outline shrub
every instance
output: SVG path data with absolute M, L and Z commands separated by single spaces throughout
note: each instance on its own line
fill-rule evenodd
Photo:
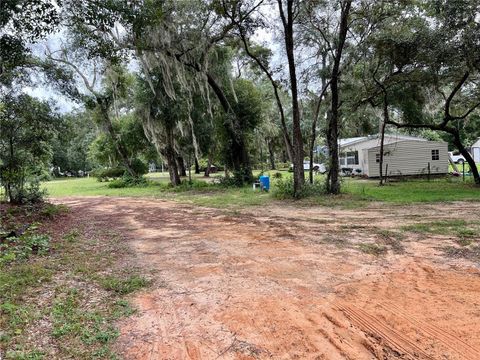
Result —
M 123 176 L 125 172 L 125 169 L 120 167 L 113 167 L 115 168 L 97 169 L 92 171 L 91 174 L 92 176 L 96 177 L 98 181 L 102 182 L 103 181 L 107 181 L 110 179 L 115 179 Z
M 275 172 L 273 175 L 274 180 L 275 179 L 279 179 L 282 178 L 282 173 L 278 172 Z
M 279 169 L 289 169 L 291 164 L 287 162 L 279 162 L 281 163 L 277 163 L 276 166 Z
M 198 180 L 192 179 L 192 181 L 184 180 L 180 185 L 173 187 L 172 187 L 170 183 L 170 190 L 174 192 L 182 192 L 192 190 L 198 190 L 213 187 L 214 185 L 205 181 Z
M 45 255 L 50 249 L 50 236 L 43 234 L 33 234 L 22 237 L 23 243 L 23 251 L 28 254 L 32 254 Z
M 131 166 L 134 172 L 138 175 L 144 175 L 148 173 L 148 164 L 144 163 L 144 162 L 137 158 L 136 158 L 131 162 Z
M 18 204 L 32 204 L 42 202 L 47 194 L 47 192 L 45 189 L 41 189 L 39 180 L 36 177 L 34 180 L 30 181 L 27 185 L 22 188 L 16 190 L 13 194 L 11 201 Z
M 115 179 L 108 183 L 108 187 L 111 188 L 116 188 L 137 187 L 143 187 L 148 186 L 148 181 L 145 177 L 141 176 L 137 177 L 133 177 L 129 175 L 125 174 L 121 179 Z
M 227 187 L 239 187 L 243 185 L 243 183 L 239 178 L 234 176 L 232 177 L 229 176 L 229 177 L 222 176 L 217 178 L 218 179 L 218 183 L 220 186 Z
M 32 254 L 45 255 L 50 249 L 50 238 L 48 235 L 31 233 L 26 233 L 19 237 L 10 237 L 0 244 L 0 267 L 5 264 L 7 264 L 17 260 L 21 260 L 28 259 Z
M 42 216 L 44 216 L 48 218 L 52 218 L 57 215 L 61 213 L 65 213 L 69 210 L 66 206 L 62 204 L 58 205 L 47 203 L 46 203 L 40 212 Z
M 295 196 L 294 187 L 294 183 L 292 177 L 287 179 L 278 179 L 275 183 L 272 189 L 272 195 L 276 198 L 281 200 L 286 199 L 303 198 L 323 194 L 325 193 L 325 183 L 319 180 L 315 180 L 313 184 L 307 183 L 306 182 L 301 192 Z
M 101 280 L 101 284 L 106 290 L 113 291 L 120 294 L 128 294 L 133 292 L 141 288 L 148 286 L 150 283 L 150 281 L 142 277 L 135 275 L 133 275 L 125 279 L 121 279 L 109 276 Z

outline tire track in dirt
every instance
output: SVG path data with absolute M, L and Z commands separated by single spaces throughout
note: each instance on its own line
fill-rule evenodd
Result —
M 417 330 L 435 339 L 440 341 L 448 348 L 464 358 L 470 360 L 477 360 L 480 356 L 480 349 L 474 347 L 467 343 L 457 336 L 448 332 L 448 331 L 419 320 L 415 317 L 404 313 L 397 305 L 391 302 L 388 302 L 384 304 L 376 304 L 386 311 L 392 313 L 392 315 L 399 316 L 409 322 Z M 396 310 L 394 312 L 390 309 Z
M 387 345 L 398 351 L 402 356 L 409 355 L 412 359 L 420 356 L 424 359 L 432 359 L 432 357 L 407 336 L 403 335 L 395 330 L 387 324 L 353 305 L 337 304 L 338 309 L 342 311 L 352 323 L 365 331 L 375 337 L 385 341 Z
M 197 208 L 158 200 L 109 198 L 77 199 L 68 202 L 75 210 L 88 212 L 93 219 L 107 220 L 112 227 L 125 233 L 144 268 L 155 271 L 156 280 L 154 287 L 135 295 L 132 300 L 138 309 L 138 314 L 119 323 L 121 332 L 117 348 L 125 359 L 333 359 L 369 360 L 374 359 L 474 359 L 480 343 L 480 276 L 477 271 L 466 279 L 464 272 L 456 271 L 441 263 L 442 258 L 436 257 L 433 264 L 428 260 L 416 260 L 410 255 L 387 254 L 378 258 L 362 253 L 356 249 L 315 240 L 346 225 L 353 219 L 378 219 L 374 226 L 396 227 L 428 209 L 428 216 L 434 218 L 436 207 L 365 209 L 361 211 L 320 208 L 270 207 L 271 216 L 259 217 L 252 211 L 233 216 L 215 210 Z M 371 234 L 354 230 L 341 235 L 353 237 L 352 241 L 365 241 Z M 415 249 L 431 255 L 432 244 L 415 239 Z

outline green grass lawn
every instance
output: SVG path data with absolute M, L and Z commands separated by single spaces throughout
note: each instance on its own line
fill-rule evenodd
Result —
M 80 196 L 107 196 L 150 197 L 167 199 L 199 205 L 221 208 L 235 208 L 247 206 L 262 205 L 276 200 L 270 194 L 253 191 L 251 186 L 246 186 L 242 188 L 227 188 L 211 183 L 207 183 L 198 176 L 191 187 L 185 184 L 177 188 L 171 188 L 168 184 L 168 173 L 154 173 L 146 176 L 151 180 L 147 186 L 143 187 L 121 188 L 109 188 L 107 182 L 99 182 L 92 178 L 79 178 L 49 181 L 42 184 L 51 197 Z M 379 188 L 377 180 L 368 180 L 345 178 L 342 184 L 343 196 L 337 197 L 321 195 L 302 200 L 297 204 L 336 206 L 360 206 L 371 201 L 378 201 L 403 204 L 423 202 L 435 202 L 465 200 L 470 201 L 480 201 L 480 188 L 474 186 L 471 181 L 463 182 L 461 178 L 435 179 L 430 181 L 424 180 L 393 181 Z M 282 171 L 282 178 L 291 177 L 290 173 Z M 276 180 L 272 178 L 272 189 L 275 189 Z M 325 177 L 318 175 L 319 181 L 323 181 Z M 271 176 L 275 171 L 265 172 Z M 260 171 L 255 171 L 257 176 Z
M 465 162 L 464 167 L 466 175 L 467 174 L 470 172 L 470 168 L 469 164 Z M 463 164 L 456 164 L 458 170 L 461 174 L 463 171 Z M 449 172 L 451 172 L 455 171 L 452 165 L 450 163 L 449 165 Z M 479 171 L 480 169 L 480 164 L 477 164 L 477 167 Z
M 480 200 L 480 188 L 473 185 L 471 181 L 464 182 L 458 178 L 453 178 L 450 182 L 445 179 L 437 179 L 429 181 L 425 180 L 413 180 L 387 183 L 385 186 L 379 187 L 377 181 L 349 179 L 345 181 L 343 189 L 346 193 L 361 197 L 362 199 L 399 203 L 434 202 L 468 200 Z
M 116 324 L 120 318 L 132 315 L 135 311 L 126 298 L 128 294 L 150 285 L 150 281 L 139 268 L 126 266 L 126 261 L 132 258 L 131 249 L 124 244 L 122 233 L 95 224 L 84 218 L 71 216 L 67 208 L 48 204 L 41 204 L 36 207 L 18 207 L 0 203 L 0 236 L 29 224 L 29 228 L 20 236 L 0 237 L 0 314 L 0 358 L 15 360 L 80 359 L 118 359 L 113 350 L 113 344 L 119 334 Z
M 107 182 L 99 182 L 93 178 L 76 178 L 50 181 L 42 184 L 43 188 L 47 190 L 49 196 L 55 197 L 78 196 L 109 196 L 132 197 L 150 197 L 167 199 L 200 205 L 221 208 L 231 208 L 256 205 L 261 205 L 272 198 L 266 193 L 254 192 L 250 186 L 239 188 L 226 188 L 214 184 L 210 184 L 197 178 L 192 187 L 186 184 L 176 188 L 171 188 L 168 184 L 168 174 L 153 173 L 147 176 L 151 181 L 146 187 L 117 188 L 109 188 Z

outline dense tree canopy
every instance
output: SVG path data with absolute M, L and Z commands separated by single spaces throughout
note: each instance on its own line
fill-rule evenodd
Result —
M 89 1 L 7 0 L 0 3 L 0 74 L 2 121 L 2 151 L 8 151 L 9 138 L 20 141 L 14 148 L 20 149 L 25 138 L 32 140 L 31 152 L 18 152 L 18 170 L 13 169 L 12 156 L 2 152 L 3 187 L 21 167 L 28 157 L 35 158 L 35 167 L 16 175 L 22 184 L 41 168 L 54 169 L 53 176 L 66 172 L 77 174 L 104 167 L 122 167 L 129 177 L 141 177 L 135 164 L 160 163 L 167 165 L 172 185 L 179 185 L 188 167 L 203 168 L 207 177 L 212 165 L 225 168 L 226 175 L 233 175 L 237 184 L 252 182 L 252 167 L 276 167 L 276 163 L 293 164 L 294 194 L 300 196 L 305 185 L 304 160 L 309 159 L 311 169 L 319 146 L 328 146 L 326 190 L 335 194 L 340 193 L 338 138 L 394 131 L 445 139 L 454 148 L 459 150 L 470 164 L 476 181 L 480 184 L 480 177 L 467 148 L 479 136 L 480 10 L 476 0 L 376 1 L 345 0 L 339 1 L 319 0 L 145 1 Z M 55 117 L 48 104 L 26 95 L 25 87 L 43 89 L 45 84 L 75 103 L 78 109 L 64 115 L 58 135 L 53 125 Z M 14 137 L 9 126 L 17 123 L 20 137 Z M 27 113 L 36 109 L 41 116 L 37 118 Z M 38 142 L 28 137 L 39 131 Z M 383 151 L 381 151 L 380 172 L 382 180 Z M 312 169 L 308 180 L 313 183 Z

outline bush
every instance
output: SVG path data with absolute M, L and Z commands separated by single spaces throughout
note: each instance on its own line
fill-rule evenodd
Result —
M 102 182 L 103 181 L 107 181 L 110 179 L 114 179 L 119 178 L 123 176 L 125 172 L 125 169 L 120 167 L 113 167 L 115 168 L 97 169 L 92 171 L 91 174 L 92 176 L 96 177 L 98 181 Z
M 117 178 L 128 176 L 132 178 L 128 173 L 124 167 L 119 166 L 115 167 L 103 169 L 96 169 L 90 172 L 90 175 L 97 178 L 97 180 L 101 182 L 104 181 L 108 181 L 111 179 L 119 179 Z M 146 174 L 148 171 L 148 165 L 143 162 L 139 159 L 134 159 L 131 163 L 132 170 L 139 176 L 136 178 L 140 179 L 142 175 Z M 119 187 L 125 187 L 124 185 Z
M 18 189 L 14 189 L 17 191 L 13 191 L 11 202 L 18 204 L 32 204 L 42 202 L 47 194 L 46 190 L 40 188 L 40 183 L 38 179 L 34 179 L 28 183 L 25 187 Z
M 276 164 L 276 167 L 279 169 L 289 169 L 291 164 L 287 162 L 281 163 L 283 162 L 280 162 Z
M 134 177 L 125 174 L 121 179 L 115 179 L 108 183 L 108 188 L 116 188 L 137 187 L 143 187 L 148 186 L 148 180 L 142 176 L 138 177 Z
M 221 176 L 216 179 L 218 179 L 218 183 L 220 186 L 227 187 L 239 187 L 243 186 L 243 182 L 237 177 L 234 176 L 230 177 Z
M 289 178 L 287 179 L 281 179 L 277 180 L 272 188 L 272 195 L 276 198 L 282 200 L 286 199 L 303 198 L 323 194 L 325 193 L 325 186 L 324 182 L 319 180 L 315 180 L 313 184 L 307 183 L 306 182 L 301 192 L 295 196 L 294 189 L 294 185 L 293 178 Z
M 28 232 L 19 237 L 10 237 L 5 239 L 0 245 L 0 268 L 5 265 L 18 260 L 26 260 L 33 254 L 40 255 L 44 255 L 48 253 L 50 249 L 50 237 L 47 235 Z
M 144 162 L 137 158 L 136 158 L 132 161 L 131 166 L 133 170 L 138 176 L 147 174 L 148 172 L 148 164 L 144 163 Z
M 273 175 L 274 180 L 275 179 L 279 179 L 282 178 L 282 173 L 278 172 L 275 172 Z
M 69 211 L 68 206 L 67 208 L 64 204 L 58 205 L 47 203 L 42 209 L 40 213 L 41 213 L 41 215 L 46 217 L 48 218 L 52 218 L 57 215 L 61 213 L 65 213 Z

